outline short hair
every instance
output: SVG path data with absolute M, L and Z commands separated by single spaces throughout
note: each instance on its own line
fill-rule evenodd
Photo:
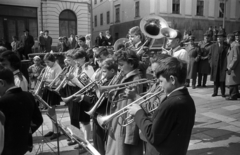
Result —
M 55 62 L 56 60 L 55 56 L 53 54 L 49 53 L 47 53 L 44 57 L 44 61 L 48 60 L 47 61 Z
M 14 77 L 13 72 L 9 69 L 5 68 L 4 66 L 0 65 L 0 79 L 4 80 L 4 82 L 5 80 L 7 84 L 14 84 Z
M 85 57 L 85 62 L 88 62 L 89 60 L 88 55 L 87 57 L 87 53 L 82 49 L 81 48 L 77 49 L 75 53 L 73 55 L 73 59 L 77 59 Z
M 78 40 L 80 40 L 84 42 L 86 41 L 86 40 L 85 36 L 80 36 L 82 37 L 78 37 Z
M 0 46 L 0 54 L 5 51 L 7 51 L 7 50 L 4 46 Z
M 65 55 L 67 57 L 73 58 L 73 54 L 77 51 L 75 49 L 71 49 L 67 51 Z
M 1 52 L 0 59 L 1 62 L 5 60 L 9 61 L 10 65 L 13 69 L 17 70 L 21 68 L 21 61 L 17 55 L 15 55 L 17 54 L 9 50 L 6 51 L 2 53 Z
M 134 69 L 138 68 L 139 64 L 139 58 L 136 53 L 137 52 L 135 52 L 131 50 L 127 49 L 125 50 L 119 50 L 114 53 L 114 57 L 116 57 L 118 61 L 125 61 L 130 64 L 132 64 Z
M 49 33 L 49 31 L 47 30 L 43 31 Z
M 157 56 L 153 58 L 152 62 L 153 63 L 151 64 L 156 63 L 160 64 L 162 60 L 166 58 L 171 57 L 170 55 L 166 54 L 162 54 L 158 55 L 155 55 Z
M 131 27 L 133 28 L 129 29 L 129 34 L 139 35 L 141 40 L 143 39 L 143 35 L 139 26 L 134 26 L 136 27 Z
M 109 70 L 113 69 L 116 73 L 118 69 L 118 63 L 117 65 L 116 61 L 113 61 L 115 60 L 111 58 L 107 58 L 107 59 L 103 61 L 102 66 L 102 68 L 105 68 Z
M 182 84 L 184 84 L 186 79 L 187 73 L 187 64 L 186 62 L 181 60 L 174 57 L 168 57 L 164 59 L 162 59 L 162 60 L 159 65 L 160 65 L 158 69 L 155 71 L 157 72 L 156 75 L 159 79 L 160 75 L 165 78 L 169 81 L 171 75 L 176 77 L 177 78 L 179 83 Z
M 93 50 L 94 49 L 90 48 L 86 51 L 88 58 L 93 58 L 93 54 L 94 56 L 93 51 Z
M 97 49 L 95 53 L 95 57 L 98 58 L 102 55 L 107 56 L 109 55 L 109 53 L 107 49 L 108 48 L 102 47 L 101 47 Z

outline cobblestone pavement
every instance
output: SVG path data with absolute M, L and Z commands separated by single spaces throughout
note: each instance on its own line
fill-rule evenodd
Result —
M 189 91 L 195 102 L 197 112 L 196 115 L 195 124 L 190 141 L 187 155 L 240 155 L 240 100 L 236 101 L 227 101 L 220 96 L 215 97 L 211 97 L 213 89 L 211 86 L 204 88 L 199 88 L 193 89 L 189 86 Z M 47 138 L 42 138 L 42 133 L 44 134 L 48 132 L 51 128 L 51 122 L 49 118 L 43 113 L 44 120 L 44 124 L 34 135 L 34 148 L 32 152 L 26 154 L 29 155 L 37 154 L 46 155 L 54 154 L 52 150 L 56 152 L 57 145 L 56 141 L 51 141 Z M 73 149 L 73 146 L 67 146 L 66 136 L 61 136 L 60 141 L 60 149 L 61 155 L 77 155 L 78 151 Z M 58 109 L 57 112 L 58 118 L 62 123 L 64 125 L 69 125 L 69 117 L 67 109 Z M 212 85 L 212 82 L 208 82 L 207 85 Z M 225 90 L 228 92 L 228 89 Z M 87 155 L 88 153 L 83 154 Z M 44 143 L 40 142 L 44 141 Z

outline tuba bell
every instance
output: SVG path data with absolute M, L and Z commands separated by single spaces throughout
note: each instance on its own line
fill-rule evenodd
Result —
M 132 46 L 132 44 L 129 39 L 125 38 L 121 38 L 119 39 L 115 42 L 113 48 L 114 46 L 114 51 L 119 51 L 117 50 L 128 48 Z
M 164 28 L 169 27 L 167 21 L 162 18 L 162 17 L 155 15 L 151 15 L 143 17 L 141 21 L 140 22 L 140 28 L 143 34 L 148 37 L 154 39 L 159 39 L 165 37 L 161 32 L 161 29 Z

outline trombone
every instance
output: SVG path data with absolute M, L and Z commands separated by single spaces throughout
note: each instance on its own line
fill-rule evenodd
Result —
M 67 80 L 67 75 L 65 75 L 64 79 L 63 79 L 57 88 L 52 91 L 57 92 L 55 93 L 59 94 L 59 92 L 62 88 L 66 86 L 68 79 Z M 74 69 L 74 67 L 72 67 L 69 71 L 70 74 Z M 65 74 L 67 74 L 66 72 Z
M 51 83 L 46 86 L 47 87 L 50 89 L 52 89 L 52 88 L 57 80 L 59 79 L 61 75 L 66 74 L 65 72 L 67 71 L 68 67 L 64 67 L 62 71 L 55 77 Z
M 134 104 L 137 104 L 138 103 L 140 106 L 147 101 L 156 96 L 162 93 L 164 91 L 162 90 L 155 93 L 153 93 L 151 92 L 146 94 L 140 98 L 133 102 L 129 104 L 123 108 L 109 115 L 105 116 L 99 116 L 98 115 L 97 120 L 103 127 L 107 127 L 106 126 L 109 122 L 115 118 L 118 118 L 128 113 L 128 110 L 127 109 Z M 127 124 L 123 124 L 122 126 L 125 127 L 127 126 L 133 122 L 133 119 L 129 119 L 132 118 L 128 116 L 124 121 L 125 122 L 126 120 Z M 152 112 L 155 111 L 158 107 L 155 108 L 148 112 Z M 150 97 L 146 98 L 146 97 L 150 95 Z M 140 103 L 137 102 L 141 101 Z
M 104 83 L 102 82 L 106 79 L 104 78 L 98 81 L 94 81 L 88 84 L 80 90 L 72 95 L 68 97 L 64 98 L 62 98 L 62 101 L 66 103 L 67 103 L 73 100 L 75 96 L 80 94 L 84 94 L 88 92 L 94 88 L 94 87 L 100 83 Z
M 98 107 L 100 106 L 105 98 L 105 93 L 103 92 L 101 96 L 100 96 L 98 100 L 91 109 L 92 110 L 90 110 L 86 112 L 84 112 L 91 116 L 93 116 Z M 112 84 L 116 77 L 116 74 L 109 83 L 108 86 Z

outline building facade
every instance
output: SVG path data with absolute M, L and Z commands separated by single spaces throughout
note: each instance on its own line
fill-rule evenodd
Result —
M 25 29 L 29 30 L 31 35 L 36 39 L 38 36 L 40 31 L 48 30 L 50 35 L 53 39 L 53 48 L 57 45 L 59 36 L 64 36 L 68 37 L 72 34 L 77 35 L 85 35 L 91 32 L 90 24 L 91 18 L 91 13 L 90 8 L 91 0 L 0 0 L 0 39 L 4 39 L 11 43 L 12 39 L 12 36 L 17 36 L 18 40 L 22 36 Z
M 192 30 L 197 39 L 201 40 L 205 31 L 211 26 L 215 26 L 219 27 L 222 24 L 225 28 L 227 33 L 236 30 L 240 29 L 240 0 L 93 0 L 92 7 L 93 5 L 93 12 L 94 22 L 93 26 L 94 30 L 93 37 L 95 38 L 100 31 L 110 30 L 111 33 L 115 41 L 119 38 L 126 37 L 129 29 L 134 26 L 139 26 L 142 17 L 152 14 L 158 15 L 165 19 L 169 24 L 170 27 L 177 29 L 183 32 L 185 30 Z M 110 12 L 110 17 L 107 16 L 107 12 Z

